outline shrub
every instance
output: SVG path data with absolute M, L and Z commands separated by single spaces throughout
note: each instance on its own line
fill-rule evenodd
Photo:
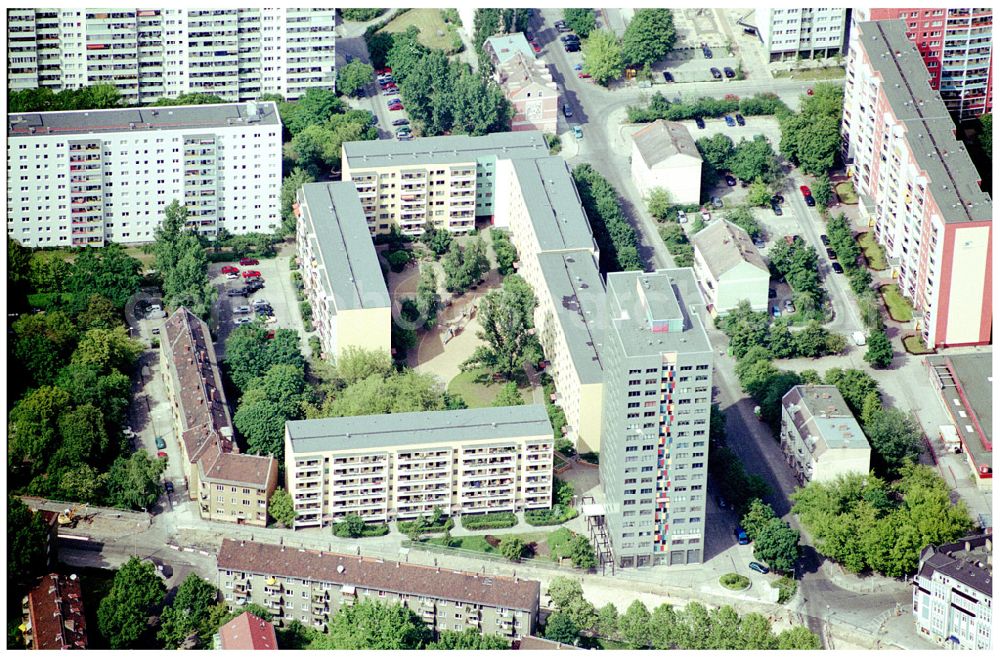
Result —
M 557 505 L 550 508 L 544 509 L 525 510 L 525 522 L 534 526 L 549 526 L 562 524 L 578 516 L 578 512 L 574 508 L 567 506 Z
M 506 512 L 498 512 L 496 513 L 490 513 L 462 515 L 461 520 L 462 527 L 468 530 L 494 529 L 501 528 L 509 528 L 517 525 L 517 518 L 514 513 Z
M 365 523 L 361 517 L 356 515 L 348 515 L 343 520 L 332 527 L 332 531 L 335 536 L 345 538 L 354 538 L 382 536 L 388 534 L 389 528 L 387 524 L 373 524 Z
M 386 259 L 392 271 L 398 273 L 402 272 L 413 259 L 413 252 L 406 250 L 397 250 L 386 253 Z
M 732 590 L 745 590 L 750 584 L 750 580 L 748 577 L 734 573 L 727 573 L 720 577 L 719 582 L 726 588 Z
M 516 536 L 505 536 L 502 540 L 499 546 L 500 553 L 506 558 L 511 561 L 519 561 L 524 555 L 526 548 L 524 541 L 520 538 Z
M 308 301 L 300 301 L 300 309 L 302 317 L 304 323 L 310 323 L 312 319 L 312 307 Z
M 316 358 L 318 358 L 322 352 L 322 347 L 320 338 L 317 336 L 311 336 L 309 339 L 309 344 L 312 355 Z
M 779 589 L 778 604 L 786 604 L 795 594 L 797 590 L 797 583 L 792 577 L 785 575 L 776 581 L 771 583 L 771 587 Z
M 599 462 L 599 453 L 595 452 L 589 452 L 585 453 L 580 453 L 579 457 L 582 461 L 597 465 Z
M 433 514 L 429 516 L 423 516 L 414 520 L 397 522 L 397 527 L 400 532 L 408 535 L 412 532 L 427 533 L 439 533 L 450 531 L 454 526 L 454 520 L 446 515 L 440 508 L 435 508 Z

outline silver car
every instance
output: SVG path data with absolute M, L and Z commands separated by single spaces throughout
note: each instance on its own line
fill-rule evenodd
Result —
M 249 314 L 251 310 L 249 306 L 243 305 L 241 306 L 233 307 L 232 312 L 235 314 Z

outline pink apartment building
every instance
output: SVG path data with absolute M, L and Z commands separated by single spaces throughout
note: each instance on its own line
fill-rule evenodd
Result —
M 559 94 L 558 89 L 546 64 L 537 59 L 529 43 L 522 33 L 491 36 L 484 44 L 484 49 L 493 64 L 496 80 L 513 106 L 514 112 L 511 122 L 511 131 L 529 131 L 536 130 L 548 133 L 556 133 L 559 107 Z
M 990 197 L 980 189 L 980 178 L 962 143 L 955 136 L 955 125 L 938 93 L 930 86 L 931 77 L 919 50 L 908 38 L 902 20 L 858 22 L 849 53 L 842 128 L 845 156 L 859 196 L 862 216 L 868 218 L 879 243 L 884 247 L 899 288 L 914 305 L 916 326 L 928 346 L 989 345 L 992 331 L 992 210 Z

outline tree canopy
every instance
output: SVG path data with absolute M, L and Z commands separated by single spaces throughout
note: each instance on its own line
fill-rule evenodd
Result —
M 642 265 L 638 249 L 638 236 L 622 210 L 618 194 L 614 187 L 596 170 L 589 164 L 585 163 L 574 167 L 572 174 L 600 251 L 599 267 L 602 273 L 624 270 L 642 270 Z
M 101 600 L 97 613 L 98 626 L 101 634 L 107 638 L 112 649 L 126 649 L 135 647 L 138 640 L 148 629 L 148 617 L 153 610 L 161 604 L 166 592 L 166 587 L 151 562 L 143 561 L 137 556 L 132 556 L 116 573 L 109 593 Z
M 329 622 L 329 633 L 318 635 L 310 645 L 309 649 L 342 650 L 397 650 L 420 649 L 431 641 L 432 634 L 425 624 L 413 610 L 396 604 L 390 604 L 367 599 L 350 606 L 342 606 Z
M 622 53 L 624 61 L 631 66 L 651 65 L 663 58 L 672 48 L 676 40 L 676 31 L 674 26 L 672 10 L 663 8 L 636 9 L 624 33 L 622 40 Z
M 596 28 L 596 17 L 593 9 L 587 8 L 567 8 L 563 10 L 563 18 L 570 29 L 582 38 L 586 38 Z
M 522 370 L 525 363 L 537 361 L 541 356 L 541 350 L 534 332 L 533 312 L 538 303 L 531 288 L 519 275 L 511 275 L 505 279 L 501 289 L 489 292 L 480 300 L 478 316 L 481 329 L 478 335 L 486 344 L 478 346 L 471 357 L 462 365 L 463 369 L 484 368 L 509 379 Z
M 803 95 L 800 112 L 796 114 L 788 113 L 779 117 L 782 135 L 780 149 L 788 157 L 800 165 L 804 173 L 818 175 L 827 173 L 833 166 L 840 147 L 840 121 L 843 109 L 843 90 L 840 86 L 828 83 L 818 83 L 813 88 L 813 95 Z
M 604 29 L 593 31 L 583 44 L 582 49 L 585 71 L 590 74 L 595 82 L 602 85 L 622 77 L 625 64 L 622 47 L 613 32 Z
M 197 648 L 211 648 L 212 638 L 218 629 L 211 624 L 210 613 L 218 599 L 218 592 L 215 585 L 192 573 L 179 586 L 173 602 L 165 608 L 160 618 L 161 627 L 158 637 L 168 648 L 178 648 L 190 637 L 194 635 L 197 639 Z

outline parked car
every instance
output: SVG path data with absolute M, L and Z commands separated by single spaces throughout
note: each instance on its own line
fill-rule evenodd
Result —
M 743 545 L 749 544 L 749 540 L 747 535 L 745 531 L 741 526 L 737 526 L 734 532 L 738 540 L 738 544 Z
M 409 123 L 408 119 L 397 119 L 392 121 L 392 125 L 395 126 L 404 126 L 409 125 Z
M 396 129 L 395 133 L 397 136 L 410 135 L 412 130 L 408 127 L 400 127 Z
M 704 119 L 701 117 L 695 117 L 694 121 L 695 121 L 696 126 L 700 129 L 705 129 L 706 125 Z
M 738 125 L 740 126 L 744 126 L 746 125 L 746 121 L 742 114 L 737 113 L 736 115 L 735 113 L 735 119 Z
M 801 193 L 804 198 L 807 197 L 811 196 L 811 190 L 808 185 L 803 185 L 799 188 Z
M 832 261 L 831 267 L 834 272 L 838 274 L 843 274 L 844 270 L 843 266 L 837 261 Z
M 219 270 L 223 274 L 238 274 L 240 269 L 235 266 L 229 265 L 225 265 Z
M 713 52 L 708 46 L 706 42 L 701 42 L 701 47 L 703 54 L 706 59 L 713 59 Z
M 712 205 L 716 208 L 721 208 L 723 207 L 723 203 L 721 199 L 717 196 L 713 196 L 712 195 L 711 200 Z
M 837 257 L 836 253 L 831 248 L 827 247 L 826 250 L 827 257 L 832 261 L 836 261 Z
M 678 210 L 677 213 L 678 222 L 682 224 L 688 222 L 686 212 L 682 210 Z
M 168 454 L 164 451 L 160 451 L 157 453 L 157 457 L 161 458 L 168 459 Z
M 232 314 L 246 314 L 250 313 L 250 307 L 246 305 L 241 305 L 232 308 Z
M 572 41 L 579 42 L 580 40 L 580 36 L 573 34 L 567 34 L 560 36 L 560 41 L 564 43 L 574 42 Z
M 769 299 L 773 299 L 776 298 L 776 290 L 772 288 L 769 288 L 768 295 Z
M 564 52 L 579 52 L 581 48 L 579 43 L 572 42 L 570 43 L 564 44 Z
M 736 125 L 736 123 L 733 117 L 729 115 L 725 115 L 724 118 L 725 123 L 728 127 L 732 127 Z
M 664 81 L 667 83 L 672 83 L 674 82 L 674 78 L 672 74 L 672 73 L 664 71 L 663 73 Z
M 735 178 L 730 174 L 726 174 L 725 177 L 726 184 L 731 187 L 735 186 L 737 182 Z
M 387 108 L 391 111 L 399 111 L 404 109 L 404 107 L 401 102 L 390 106 Z
M 781 317 L 781 312 L 779 307 L 775 305 L 776 306 L 772 306 L 772 317 L 777 318 Z
M 541 52 L 542 49 L 540 45 L 535 41 L 531 41 L 529 42 L 533 50 L 536 54 Z
M 591 78 L 591 74 L 582 71 L 577 74 L 579 79 L 589 79 Z
M 714 67 L 710 67 L 710 72 L 713 78 L 717 80 L 719 80 L 723 77 L 721 72 L 718 68 Z
M 795 307 L 791 299 L 786 299 L 783 303 L 783 308 L 786 313 L 795 313 Z
M 573 116 L 573 111 L 571 106 L 567 103 L 563 105 L 563 111 L 564 117 L 568 118 Z
M 226 278 L 230 280 L 234 280 L 239 278 L 239 276 L 238 271 L 236 272 L 231 272 L 226 274 Z
M 723 72 L 726 78 L 730 79 L 735 77 L 735 72 L 732 68 L 728 67 L 723 67 Z
M 231 289 L 226 292 L 229 297 L 236 297 L 245 296 L 247 293 L 247 288 L 242 287 L 238 288 Z
M 156 448 L 161 450 L 166 448 L 166 442 L 162 436 L 156 436 L 154 442 Z
M 245 279 L 262 277 L 260 271 L 252 270 L 246 270 L 241 274 Z
M 771 202 L 774 203 L 784 203 L 785 200 L 782 194 L 776 194 L 772 197 Z
M 234 326 L 239 326 L 253 322 L 251 317 L 247 316 L 242 316 L 234 320 Z
M 246 266 L 259 265 L 259 260 L 255 258 L 242 258 L 239 262 L 241 266 Z
M 805 197 L 805 201 L 806 205 L 810 207 L 814 207 L 816 203 L 813 197 L 811 195 Z
M 770 571 L 768 567 L 758 562 L 753 561 L 748 564 L 750 569 L 761 574 L 768 574 Z
M 253 293 L 259 290 L 265 286 L 263 280 L 256 279 L 248 281 L 245 289 L 247 293 Z
M 383 90 L 382 95 L 385 96 L 391 96 L 396 95 L 399 93 L 397 88 L 387 88 Z
M 401 100 L 397 97 L 398 98 L 389 99 L 391 100 L 387 101 L 387 106 L 397 105 L 397 104 L 401 105 L 402 104 Z
M 583 139 L 583 133 L 582 128 L 578 125 L 574 125 L 573 127 L 573 131 L 574 135 L 578 140 Z
M 821 241 L 824 246 L 828 246 L 830 245 L 830 241 L 827 235 L 826 234 L 822 234 L 821 233 L 820 238 Z
M 707 222 L 711 221 L 711 213 L 708 211 L 703 209 L 700 213 L 701 217 L 703 221 Z
M 173 481 L 165 481 L 164 485 L 165 491 L 169 494 L 173 493 L 174 491 L 174 486 L 172 482 Z
M 782 216 L 783 212 L 780 205 L 772 200 L 771 206 L 773 213 L 777 216 Z

